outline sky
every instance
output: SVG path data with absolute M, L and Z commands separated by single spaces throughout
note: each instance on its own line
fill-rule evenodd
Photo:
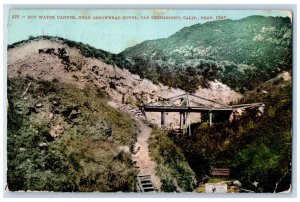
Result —
M 116 9 L 112 10 L 106 9 L 30 9 L 13 9 L 9 11 L 8 25 L 8 44 L 10 44 L 26 39 L 30 36 L 48 35 L 61 37 L 80 42 L 86 43 L 97 48 L 114 53 L 118 53 L 129 47 L 133 46 L 146 40 L 149 40 L 168 37 L 184 27 L 200 23 L 205 23 L 209 21 L 228 19 L 237 20 L 252 15 L 292 17 L 290 11 L 276 10 L 192 10 L 140 9 Z M 159 16 L 163 16 L 176 19 L 151 19 Z M 118 19 L 103 19 L 102 16 L 113 16 Z M 84 16 L 85 19 L 80 19 L 80 16 Z M 68 15 L 70 19 L 66 19 Z M 85 18 L 90 17 L 90 19 Z

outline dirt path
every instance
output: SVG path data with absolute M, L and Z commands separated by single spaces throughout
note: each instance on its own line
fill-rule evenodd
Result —
M 161 185 L 159 177 L 156 174 L 156 169 L 155 171 L 156 166 L 157 166 L 155 161 L 154 161 L 150 158 L 149 149 L 149 145 L 148 141 L 152 132 L 152 129 L 141 121 L 140 120 L 136 120 L 138 124 L 140 129 L 140 133 L 137 138 L 137 141 L 135 147 L 135 151 L 136 153 L 132 155 L 133 160 L 136 161 L 137 165 L 138 166 L 140 171 L 139 175 L 149 174 L 151 175 L 151 179 L 155 187 L 155 188 L 159 190 Z
M 129 108 L 128 105 L 124 105 L 111 101 L 107 102 L 111 106 L 128 114 L 136 121 L 139 127 L 140 131 L 140 132 L 137 138 L 137 142 L 136 142 L 134 151 L 132 155 L 132 159 L 136 162 L 136 164 L 139 169 L 139 175 L 150 175 L 153 183 L 156 190 L 160 190 L 161 184 L 160 179 L 156 174 L 156 166 L 157 166 L 156 162 L 151 159 L 150 157 L 149 148 L 149 144 L 148 142 L 152 132 L 152 129 L 148 126 L 141 120 L 141 116 L 138 114 L 137 116 L 138 110 L 138 109 L 133 108 Z

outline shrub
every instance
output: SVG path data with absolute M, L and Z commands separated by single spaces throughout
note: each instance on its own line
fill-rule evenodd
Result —
M 103 93 L 93 87 L 82 90 L 71 84 L 55 83 L 47 81 L 38 81 L 30 79 L 13 78 L 8 81 L 8 91 L 9 105 L 8 114 L 7 157 L 8 163 L 7 180 L 8 186 L 11 191 L 23 190 L 72 192 L 77 191 L 99 191 L 103 192 L 120 191 L 136 191 L 136 179 L 137 171 L 129 153 L 118 152 L 118 147 L 127 145 L 131 149 L 136 141 L 137 131 L 137 126 L 131 118 L 108 106 Z M 58 125 L 63 126 L 63 133 L 54 138 L 49 134 L 51 129 Z M 36 104 L 37 99 L 43 103 L 43 107 L 37 109 L 35 113 L 27 113 L 28 108 Z M 75 119 L 65 117 L 64 112 L 72 113 L 72 109 L 81 114 Z M 30 81 L 32 83 L 26 95 L 27 99 L 22 99 L 21 95 Z M 51 119 L 47 117 L 49 113 L 55 114 Z
M 179 147 L 176 146 L 166 133 L 154 126 L 152 131 L 152 135 L 149 141 L 150 145 L 149 144 L 151 155 L 157 163 L 157 173 L 161 180 L 162 184 L 161 189 L 166 192 L 183 191 L 192 191 L 195 186 L 195 174 L 190 167 L 181 151 Z

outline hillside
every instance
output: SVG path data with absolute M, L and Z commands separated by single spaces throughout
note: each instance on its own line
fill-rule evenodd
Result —
M 160 84 L 154 84 L 151 80 L 145 79 L 141 79 L 139 75 L 132 74 L 126 69 L 122 69 L 114 64 L 109 64 L 105 62 L 107 59 L 100 57 L 95 57 L 104 51 L 96 49 L 84 44 L 56 37 L 42 36 L 17 43 L 9 46 L 8 55 L 8 76 L 9 78 L 30 76 L 35 79 L 75 84 L 80 88 L 87 86 L 93 86 L 108 94 L 111 99 L 118 103 L 129 105 L 133 111 L 139 111 L 137 105 L 151 102 L 178 95 L 185 93 L 182 89 L 174 88 Z M 227 86 L 217 81 L 209 82 L 211 89 L 198 87 L 195 94 L 201 96 L 209 98 L 222 103 L 228 103 L 241 98 L 241 95 L 232 90 Z M 148 119 L 159 125 L 159 114 L 154 114 Z
M 244 187 L 259 192 L 269 192 L 286 190 L 290 183 L 291 141 L 291 94 L 292 82 L 291 78 L 289 18 L 267 18 L 255 16 L 236 21 L 226 20 L 187 27 L 166 39 L 145 42 L 116 55 L 94 48 L 89 45 L 57 37 L 43 36 L 32 38 L 8 46 L 8 184 L 10 190 L 93 191 L 109 192 L 114 191 L 137 191 L 136 175 L 147 172 L 151 174 L 157 191 L 176 192 L 193 191 L 196 185 L 204 176 L 209 174 L 212 167 L 227 167 L 231 169 L 233 178 L 240 180 Z M 261 102 L 266 104 L 263 116 L 259 116 L 249 109 L 238 121 L 215 123 L 210 127 L 205 120 L 192 125 L 192 136 L 159 130 L 161 113 L 147 113 L 147 121 L 139 108 L 141 104 L 157 101 L 186 93 L 187 91 L 225 104 Z M 259 54 L 255 55 L 251 64 L 247 62 L 250 56 L 244 57 L 231 55 L 230 51 L 243 52 L 232 45 L 238 34 L 245 42 L 235 45 L 245 45 L 243 55 L 247 55 L 249 50 L 258 51 L 259 43 L 267 43 L 260 47 L 264 57 Z M 189 37 L 184 37 L 183 31 L 187 32 L 195 41 L 199 40 L 192 57 L 181 53 L 171 53 L 173 48 L 178 48 L 187 43 Z M 230 30 L 237 35 L 213 35 L 208 37 L 217 37 L 222 46 L 205 40 L 200 34 L 216 26 L 223 32 Z M 199 44 L 209 45 L 224 54 L 203 53 L 197 52 Z M 168 123 L 178 123 L 180 117 L 178 113 L 168 113 Z M 233 27 L 238 21 L 248 31 L 239 34 Z M 264 38 L 253 38 L 254 30 L 259 31 Z M 154 52 L 159 46 L 162 50 L 163 59 Z M 217 120 L 221 114 L 215 114 L 213 120 Z M 255 181 L 260 183 L 258 187 L 252 187 Z M 245 91 L 243 96 L 234 90 Z M 266 40 L 272 35 L 275 41 Z M 274 48 L 277 39 L 282 41 Z M 259 60 L 266 60 L 259 66 Z M 249 42 L 250 38 L 255 39 L 253 43 Z M 229 24 L 222 28 L 222 23 Z M 190 122 L 194 123 L 192 115 Z
M 192 127 L 192 137 L 177 135 L 171 135 L 172 139 L 178 147 L 182 149 L 191 167 L 200 181 L 204 175 L 210 175 L 210 171 L 212 167 L 219 168 L 231 168 L 231 177 L 238 180 L 242 183 L 242 187 L 257 192 L 279 192 L 288 190 L 291 184 L 291 166 L 292 140 L 292 135 L 291 131 L 292 127 L 292 80 L 289 72 L 285 72 L 258 86 L 252 91 L 246 93 L 244 97 L 238 102 L 243 103 L 262 102 L 266 105 L 263 113 L 261 116 L 251 110 L 246 110 L 241 118 L 236 121 L 216 124 L 210 127 L 204 122 L 200 124 L 194 124 Z M 255 187 L 254 182 L 258 182 Z
M 167 38 L 147 41 L 132 47 L 128 48 L 119 54 L 119 58 L 126 58 L 127 63 L 122 64 L 132 72 L 156 82 L 160 82 L 166 85 L 174 87 L 178 87 L 188 91 L 193 92 L 197 89 L 199 85 L 203 87 L 210 87 L 208 82 L 217 79 L 232 88 L 239 91 L 251 90 L 256 86 L 272 78 L 282 71 L 290 69 L 292 57 L 292 37 L 291 22 L 290 18 L 274 17 L 251 16 L 246 18 L 238 20 L 232 20 L 214 21 L 201 24 L 197 24 L 184 28 Z
M 186 166 L 186 172 L 174 173 L 173 170 L 168 170 L 171 181 L 163 181 L 160 186 L 160 180 L 156 175 L 157 162 L 151 159 L 148 140 L 152 132 L 152 128 L 146 125 L 145 118 L 138 107 L 140 103 L 148 102 L 183 93 L 183 90 L 171 88 L 160 84 L 156 85 L 146 79 L 140 79 L 138 75 L 133 75 L 129 71 L 107 63 L 102 59 L 90 55 L 86 56 L 81 52 L 90 46 L 54 37 L 36 37 L 10 46 L 8 52 L 8 101 L 9 105 L 8 114 L 8 168 L 7 175 L 9 191 L 27 190 L 40 191 L 98 191 L 102 192 L 121 191 L 125 192 L 138 191 L 136 177 L 140 173 L 146 172 L 151 175 L 157 191 L 177 191 L 166 188 L 173 183 L 172 177 L 180 178 L 188 176 L 186 183 L 193 183 L 194 175 L 183 157 L 179 163 Z M 219 82 L 211 82 L 217 91 L 199 88 L 198 94 L 206 93 L 219 100 L 233 101 L 241 96 Z M 178 183 L 177 187 L 179 191 L 191 191 L 193 187 Z M 149 121 L 159 122 L 159 118 L 149 116 Z M 167 163 L 169 167 L 174 163 L 160 162 L 160 167 Z M 75 46 L 70 46 L 66 43 L 73 43 Z M 170 143 L 168 147 L 172 148 L 174 144 Z M 182 155 L 178 149 L 178 155 Z
M 81 89 L 72 84 L 44 81 L 39 81 L 29 78 L 14 78 L 8 80 L 8 108 L 7 159 L 8 163 L 7 182 L 9 191 L 27 190 L 40 191 L 53 191 L 72 192 L 76 191 L 87 192 L 99 191 L 103 192 L 122 191 L 136 191 L 136 183 L 135 179 L 138 172 L 131 157 L 138 133 L 138 127 L 133 119 L 107 105 L 107 97 L 104 93 L 93 87 Z

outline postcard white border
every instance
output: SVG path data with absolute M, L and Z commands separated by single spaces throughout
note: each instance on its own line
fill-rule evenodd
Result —
M 192 4 L 194 5 L 183 4 L 112 4 L 117 1 L 112 0 L 106 2 L 111 4 L 102 5 L 88 4 L 92 2 L 89 0 L 84 1 L 85 4 L 59 4 L 59 1 L 55 0 L 51 2 L 58 3 L 58 4 L 10 4 L 3 5 L 3 37 L 1 42 L 3 49 L 3 54 L 1 54 L 1 60 L 3 64 L 1 82 L 0 81 L 2 96 L 0 108 L 1 112 L 0 118 L 1 126 L 1 143 L 2 147 L 1 164 L 0 170 L 2 171 L 3 180 L 0 187 L 5 198 L 51 198 L 89 198 L 93 199 L 100 198 L 109 198 L 113 199 L 128 198 L 131 202 L 134 198 L 138 198 L 142 197 L 144 201 L 153 198 L 172 198 L 172 200 L 186 200 L 182 198 L 197 198 L 202 200 L 204 199 L 213 200 L 216 198 L 230 199 L 230 201 L 243 198 L 247 200 L 252 198 L 261 199 L 271 198 L 271 200 L 286 200 L 286 198 L 295 199 L 299 196 L 299 188 L 296 182 L 299 181 L 299 176 L 297 176 L 297 168 L 299 168 L 297 160 L 297 145 L 298 141 L 297 134 L 297 129 L 298 121 L 296 115 L 299 113 L 296 101 L 298 96 L 297 91 L 297 80 L 298 76 L 297 65 L 297 30 L 298 26 L 297 15 L 297 5 L 281 4 L 214 4 Z M 247 10 L 256 9 L 285 9 L 293 11 L 293 155 L 292 160 L 293 164 L 292 181 L 292 194 L 233 194 L 219 194 L 219 195 L 183 193 L 179 194 L 162 194 L 158 193 L 154 194 L 137 194 L 95 193 L 13 193 L 4 191 L 6 180 L 6 107 L 6 88 L 7 72 L 6 61 L 7 55 L 6 51 L 7 43 L 7 27 L 6 29 L 7 16 L 9 8 L 158 8 L 186 9 L 201 9 L 205 10 L 212 9 L 220 9 L 224 10 L 229 9 L 243 9 Z M 283 3 L 295 3 L 296 1 L 287 0 Z M 40 3 L 40 1 L 29 1 L 29 3 Z M 213 3 L 217 1 L 213 0 L 205 3 Z M 9 1 L 9 3 L 16 3 L 20 1 Z M 163 0 L 157 3 L 163 3 L 167 2 Z M 186 1 L 183 3 L 189 3 L 192 1 Z M 238 1 L 230 1 L 232 2 L 239 3 Z M 265 2 L 275 2 L 273 1 L 262 1 Z M 8 3 L 8 1 L 4 1 L 4 3 Z M 132 1 L 137 3 L 141 2 Z

